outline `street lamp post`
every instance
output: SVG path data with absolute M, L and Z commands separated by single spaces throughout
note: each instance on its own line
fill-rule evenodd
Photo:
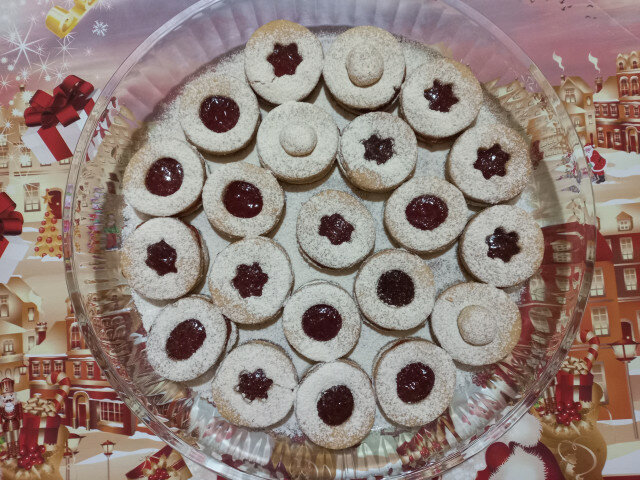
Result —
M 74 433 L 70 433 L 68 438 L 65 450 L 64 455 L 66 462 L 66 479 L 70 480 L 70 457 L 73 459 L 78 452 L 79 454 L 79 442 L 85 437 Z
M 634 434 L 636 439 L 640 438 L 636 421 L 634 400 L 632 387 L 630 379 L 629 367 L 629 363 L 637 357 L 636 352 L 638 343 L 627 337 L 624 337 L 623 339 L 611 344 L 616 359 L 624 363 L 626 370 L 627 385 L 629 390 L 631 403 L 631 411 Z
M 19 366 L 19 374 L 22 376 L 26 375 L 28 370 L 28 365 L 25 363 L 23 363 L 23 364 Z
M 101 444 L 102 448 L 103 448 L 103 452 L 107 458 L 107 480 L 110 480 L 110 457 L 113 453 L 113 448 L 115 444 L 115 443 L 108 440 Z

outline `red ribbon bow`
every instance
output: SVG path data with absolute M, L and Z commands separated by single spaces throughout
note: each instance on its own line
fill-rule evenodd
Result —
M 19 235 L 22 233 L 23 221 L 23 217 L 21 213 L 15 211 L 16 205 L 12 200 L 7 193 L 1 191 L 0 196 L 0 257 L 8 245 L 8 241 L 3 235 Z
M 41 90 L 37 90 L 29 102 L 30 106 L 24 112 L 25 121 L 27 126 L 40 126 L 45 129 L 55 127 L 59 122 L 64 126 L 68 126 L 80 118 L 77 111 L 84 108 L 89 101 L 94 88 L 91 84 L 74 75 L 68 75 L 63 82 L 53 90 L 53 96 Z

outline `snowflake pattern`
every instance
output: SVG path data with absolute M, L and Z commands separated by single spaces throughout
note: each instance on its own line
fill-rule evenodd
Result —
M 0 76 L 0 92 L 5 90 L 9 88 L 11 85 L 11 81 L 10 81 L 8 76 Z
M 13 71 L 22 57 L 26 61 L 29 67 L 31 67 L 32 54 L 38 57 L 42 56 L 43 48 L 40 44 L 44 39 L 30 40 L 29 38 L 33 25 L 32 23 L 27 30 L 26 34 L 22 35 L 15 27 L 6 35 L 0 35 L 0 38 L 10 45 L 11 48 L 3 53 L 3 58 L 11 54 L 16 54 L 15 58 L 8 64 L 7 69 Z
M 98 36 L 102 36 L 103 37 L 107 34 L 108 24 L 105 23 L 97 20 L 95 20 L 92 29 L 92 33 Z
M 113 7 L 112 0 L 98 0 L 98 2 L 96 6 L 99 10 L 104 10 L 108 11 L 112 9 Z
M 61 56 L 63 64 L 66 64 L 67 60 L 73 57 L 73 51 L 77 49 L 71 46 L 74 39 L 74 33 L 70 33 L 58 41 L 58 47 L 56 47 L 57 52 L 56 56 Z

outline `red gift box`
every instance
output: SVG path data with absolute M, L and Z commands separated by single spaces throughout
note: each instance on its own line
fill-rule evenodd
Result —
M 577 374 L 563 371 L 560 371 L 556 376 L 556 402 L 570 403 L 579 401 L 592 402 L 592 389 L 594 382 L 594 376 L 590 373 Z
M 183 459 L 174 449 L 167 445 L 163 448 L 146 459 L 136 467 L 125 474 L 127 479 L 131 480 L 142 479 L 147 479 L 160 471 L 164 474 L 161 478 L 169 480 L 187 480 L 192 476 Z
M 53 416 L 41 416 L 30 413 L 23 413 L 22 423 L 22 427 L 20 431 L 19 442 L 20 448 L 25 447 L 28 449 L 36 445 L 55 445 L 57 442 L 59 428 L 61 424 L 61 417 L 57 415 Z

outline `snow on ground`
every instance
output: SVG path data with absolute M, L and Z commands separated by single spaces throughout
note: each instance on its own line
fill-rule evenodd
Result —
M 630 442 L 608 445 L 607 450 L 607 459 L 602 474 L 605 475 L 622 475 L 637 474 L 640 463 L 640 440 L 634 442 Z
M 604 420 L 598 420 L 598 424 L 602 424 L 614 426 L 627 425 L 631 425 L 632 423 L 632 419 L 628 418 L 630 419 L 626 419 Z M 636 410 L 636 412 L 635 412 L 638 423 L 640 423 L 640 411 Z
M 149 448 L 132 451 L 114 451 L 110 459 L 111 462 L 117 461 L 118 458 L 125 457 L 135 455 L 140 458 L 140 462 L 141 461 L 148 456 L 156 452 L 158 449 Z M 105 462 L 105 454 L 99 454 L 76 463 L 75 465 L 85 465 L 90 464 L 101 463 L 101 464 Z

